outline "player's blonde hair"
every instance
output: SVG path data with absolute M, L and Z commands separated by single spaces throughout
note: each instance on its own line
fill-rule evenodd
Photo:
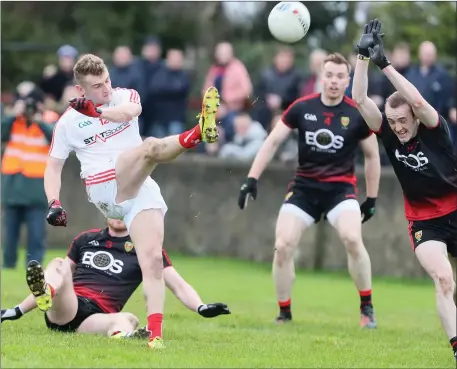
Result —
M 90 75 L 99 76 L 103 74 L 107 69 L 107 68 L 103 60 L 99 57 L 95 55 L 91 54 L 82 55 L 76 63 L 73 69 L 74 77 L 77 83 L 80 83 L 83 77 Z
M 326 63 L 330 62 L 334 63 L 338 65 L 346 65 L 349 74 L 351 73 L 351 69 L 352 69 L 350 64 L 348 61 L 342 54 L 336 52 L 330 54 L 325 58 L 323 63 L 322 65 L 323 67 Z

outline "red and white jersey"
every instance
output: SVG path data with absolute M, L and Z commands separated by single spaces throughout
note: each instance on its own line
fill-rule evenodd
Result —
M 139 133 L 138 117 L 124 123 L 115 123 L 99 118 L 92 118 L 84 115 L 70 107 L 55 125 L 49 155 L 58 159 L 67 159 L 70 153 L 74 151 L 81 164 L 81 179 L 113 168 L 113 163 L 119 154 L 131 148 L 138 147 L 143 141 Z M 132 89 L 114 88 L 111 101 L 102 107 L 112 107 L 127 102 L 141 103 L 138 92 Z

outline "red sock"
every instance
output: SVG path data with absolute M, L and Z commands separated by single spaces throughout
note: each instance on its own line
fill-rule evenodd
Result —
M 290 299 L 286 301 L 278 301 L 278 305 L 279 305 L 281 313 L 282 312 L 290 312 L 291 310 L 291 299 Z
M 360 290 L 359 293 L 361 301 L 361 304 L 368 304 L 366 305 L 372 304 L 372 291 L 371 289 L 369 290 Z
M 158 337 L 162 338 L 162 328 L 163 314 L 159 313 L 155 313 L 148 316 L 147 319 L 148 322 L 147 327 L 150 332 L 150 340 L 155 339 L 153 338 Z
M 200 126 L 197 124 L 195 127 L 190 130 L 180 134 L 179 137 L 179 141 L 182 147 L 189 149 L 194 147 L 199 143 L 201 142 L 201 135 Z
M 55 293 L 55 289 L 48 283 L 46 284 L 49 286 L 51 293 L 51 297 L 54 297 Z

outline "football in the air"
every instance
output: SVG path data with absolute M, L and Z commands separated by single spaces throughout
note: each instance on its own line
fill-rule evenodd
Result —
M 302 39 L 307 33 L 309 29 L 311 20 L 310 18 L 310 14 L 306 6 L 300 2 L 280 2 L 270 12 L 268 19 L 268 26 L 271 33 L 276 40 L 286 43 L 295 43 Z

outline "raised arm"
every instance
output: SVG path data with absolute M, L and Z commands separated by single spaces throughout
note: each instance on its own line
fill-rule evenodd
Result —
M 439 116 L 437 111 L 425 100 L 416 87 L 398 72 L 397 72 L 393 66 L 389 64 L 389 65 L 382 69 L 382 71 L 396 89 L 408 102 L 412 108 L 414 115 L 418 118 L 421 123 L 430 128 L 436 127 L 439 122 Z
M 374 101 L 368 97 L 367 93 L 368 87 L 368 72 L 369 60 L 360 54 L 356 64 L 353 79 L 352 98 L 356 104 L 357 108 L 367 124 L 373 131 L 379 131 L 382 123 L 382 114 Z
M 368 86 L 368 70 L 370 58 L 369 48 L 373 46 L 373 39 L 372 32 L 378 25 L 375 21 L 371 21 L 364 26 L 364 30 L 357 46 L 359 54 L 354 72 L 352 92 L 352 99 L 355 101 L 357 108 L 367 124 L 373 131 L 379 131 L 382 123 L 382 115 L 375 102 L 367 96 Z
M 120 94 L 121 104 L 111 107 L 104 108 L 100 108 L 101 112 L 100 118 L 105 119 L 111 122 L 120 123 L 127 122 L 140 115 L 142 111 L 142 109 L 140 97 L 137 91 L 132 89 L 124 89 L 113 92 Z
M 425 126 L 432 128 L 437 126 L 439 122 L 439 116 L 437 111 L 424 99 L 415 86 L 399 73 L 395 69 L 387 59 L 384 52 L 382 37 L 380 33 L 381 26 L 381 22 L 375 20 L 378 25 L 372 30 L 373 45 L 369 50 L 371 60 L 379 67 L 382 72 L 389 80 L 395 88 L 408 102 L 412 108 L 415 115 Z
M 381 169 L 380 162 L 379 147 L 376 136 L 372 134 L 365 139 L 361 141 L 361 146 L 364 156 L 365 177 L 366 181 L 366 194 L 367 198 L 372 198 L 376 199 L 378 195 Z

